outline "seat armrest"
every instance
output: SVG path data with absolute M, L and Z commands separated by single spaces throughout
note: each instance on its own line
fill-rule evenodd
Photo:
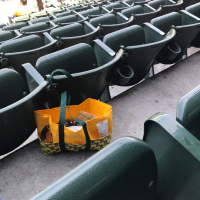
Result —
M 51 21 L 49 21 L 50 27 L 50 28 L 57 27 L 59 26 L 55 24 Z
M 14 30 L 15 35 L 16 33 L 17 38 L 16 39 L 19 37 L 23 36 L 22 35 L 19 31 L 20 30 Z
M 32 92 L 36 87 L 37 89 L 38 85 L 43 84 L 41 83 L 45 80 L 44 79 L 38 72 L 30 63 L 25 63 L 27 64 L 23 64 L 22 67 L 25 70 L 23 70 L 25 74 L 26 79 L 29 90 L 29 92 Z
M 89 17 L 85 17 L 79 13 L 76 14 L 78 18 L 78 21 L 87 19 Z
M 28 23 L 27 21 L 28 25 L 33 25 L 33 22 L 32 24 L 29 20 Z
M 166 0 L 165 3 L 165 5 L 168 5 L 166 6 L 171 5 L 177 5 L 175 4 L 177 3 L 172 0 Z
M 145 37 L 146 43 L 150 43 L 161 40 L 164 38 L 165 34 L 165 33 L 151 24 L 147 22 L 147 23 L 142 24 L 143 29 L 145 33 Z
M 95 28 L 95 27 L 90 24 L 89 22 L 85 21 L 84 24 L 84 29 L 86 33 L 89 33 L 94 31 L 100 28 L 100 27 Z
M 98 40 L 94 40 L 92 46 L 93 44 L 93 48 L 95 53 L 97 57 L 97 60 L 98 66 L 102 66 L 107 63 L 111 61 L 115 56 L 116 54 L 114 51 L 101 41 L 102 40 L 96 39 Z
M 118 23 L 126 23 L 129 19 L 121 13 L 117 12 L 116 15 L 116 16 Z
M 55 41 L 46 31 L 44 34 L 43 32 L 45 45 L 50 44 L 50 43 Z
M 192 14 L 188 12 L 185 10 L 181 10 L 179 13 L 181 14 L 182 18 L 183 25 L 188 25 L 198 23 L 200 23 L 200 19 Z
M 63 200 L 65 199 L 74 200 L 78 199 L 85 200 L 93 199 L 98 200 L 104 200 L 108 199 L 113 200 L 120 200 L 124 199 L 128 200 L 133 199 L 143 199 L 154 200 L 158 199 L 157 186 L 157 168 L 153 151 L 142 141 L 136 138 L 130 137 L 125 137 L 119 139 L 98 152 L 84 162 L 45 190 L 33 198 L 32 200 L 51 200 L 56 199 Z
M 200 141 L 195 138 L 195 137 L 173 118 L 169 115 L 161 113 L 157 113 L 146 121 L 144 125 L 144 140 L 153 150 L 156 156 L 159 177 L 158 178 L 158 187 L 164 199 L 174 199 L 178 200 L 189 199 L 198 199 L 200 195 L 200 191 L 197 185 L 200 185 Z
M 126 5 L 128 7 L 132 7 L 130 5 L 125 2 L 122 1 L 122 5 Z
M 112 13 L 110 11 L 105 8 L 106 7 L 101 6 L 102 12 L 102 14 Z
M 89 5 L 91 9 L 94 9 L 95 7 L 93 5 Z
M 14 19 L 11 19 L 12 24 L 15 24 L 16 23 Z
M 183 4 L 183 0 L 178 0 L 176 4 L 177 5 L 182 5 Z
M 149 5 L 148 4 L 144 4 L 143 7 L 145 13 L 154 12 L 156 12 L 156 9 L 155 9 Z
M 58 18 L 52 14 L 52 13 L 47 10 L 48 15 L 51 20 L 52 17 L 52 21 L 53 20 Z

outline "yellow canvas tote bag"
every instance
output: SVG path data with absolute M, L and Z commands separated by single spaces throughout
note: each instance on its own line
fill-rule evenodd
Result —
M 38 133 L 38 137 L 44 154 L 52 154 L 68 150 L 73 151 L 77 151 L 86 149 L 91 150 L 99 150 L 101 149 L 110 143 L 112 134 L 112 107 L 109 105 L 97 100 L 89 98 L 84 101 L 79 105 L 69 106 L 71 96 L 66 91 L 61 94 L 61 102 L 60 107 L 49 109 L 35 111 L 35 116 L 37 127 Z M 66 121 L 76 121 L 81 125 L 81 129 L 76 131 L 72 130 L 65 126 Z M 96 118 L 90 119 L 86 121 L 81 120 L 76 118 L 80 113 L 80 111 L 86 112 L 96 116 Z M 63 70 L 55 70 L 50 77 L 50 83 L 52 86 L 52 77 L 55 72 L 61 72 L 65 74 L 72 83 L 73 81 L 73 77 L 67 71 Z M 103 124 L 104 128 L 106 123 L 107 134 L 102 137 L 99 131 L 98 127 Z M 46 140 L 45 142 L 41 137 L 43 131 L 47 131 Z M 85 98 L 83 94 L 81 94 L 82 98 Z M 73 86 L 75 85 L 73 82 Z

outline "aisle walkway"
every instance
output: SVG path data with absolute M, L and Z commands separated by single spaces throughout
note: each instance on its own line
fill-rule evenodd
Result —
M 199 52 L 186 60 L 159 74 L 155 77 L 148 80 L 120 95 L 110 101 L 109 104 L 113 106 L 113 126 L 114 128 L 112 142 L 123 136 L 132 136 L 142 138 L 143 136 L 143 127 L 144 121 L 157 112 L 162 112 L 170 114 L 174 119 L 176 115 L 176 106 L 179 99 L 195 87 L 200 83 L 200 52 Z M 25 200 L 29 199 L 69 172 L 89 157 L 95 153 L 91 151 L 73 152 L 69 152 L 57 154 L 58 155 L 45 156 L 42 152 L 38 141 L 35 141 L 5 158 L 0 161 L 0 192 L 3 200 Z

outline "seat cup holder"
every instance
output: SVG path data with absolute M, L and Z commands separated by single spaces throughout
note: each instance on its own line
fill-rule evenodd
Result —
M 2 58 L 1 61 L 1 63 L 7 62 L 9 60 L 6 58 Z
M 173 60 L 177 55 L 181 53 L 181 49 L 176 43 L 172 43 L 168 45 L 166 50 L 165 55 L 169 60 Z
M 130 66 L 126 65 L 122 65 L 124 66 L 121 66 L 116 70 L 112 79 L 114 81 L 110 81 L 117 85 L 124 86 L 127 84 L 134 75 L 134 71 L 133 70 Z
M 1 58 L 0 60 L 0 64 L 3 68 L 7 66 L 8 62 L 8 58 Z

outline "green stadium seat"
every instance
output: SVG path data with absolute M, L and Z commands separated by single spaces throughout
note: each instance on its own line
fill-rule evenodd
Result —
M 198 4 L 195 4 L 191 6 L 185 8 L 186 11 L 195 16 L 192 17 L 196 18 L 200 23 L 200 3 L 196 3 Z M 191 43 L 191 46 L 198 48 L 200 48 L 200 33 L 198 34 L 197 35 Z
M 89 9 L 85 11 L 80 12 L 80 14 L 86 18 L 87 17 L 89 17 L 89 19 L 97 17 L 110 13 L 111 12 L 104 7 L 97 7 L 99 8 L 95 8 Z
M 134 22 L 133 20 L 132 24 L 137 24 L 139 25 L 146 22 L 150 22 L 152 18 L 153 19 L 156 16 L 159 11 L 160 10 L 156 10 L 148 5 L 149 4 L 145 4 L 143 5 L 138 5 L 122 10 L 121 13 L 125 16 L 129 18 L 132 16 L 134 16 Z
M 119 50 L 117 54 L 114 52 L 102 42 L 99 40 L 94 40 L 93 48 L 87 44 L 81 43 L 45 56 L 41 57 L 37 62 L 35 68 L 35 69 L 29 63 L 27 69 L 37 70 L 42 76 L 48 78 L 53 71 L 57 69 L 62 69 L 66 70 L 71 73 L 80 89 L 87 96 L 95 99 L 99 99 L 109 84 L 111 74 L 114 64 L 119 61 L 123 53 L 122 49 Z M 73 89 L 72 83 L 69 80 L 65 75 L 59 76 L 53 76 L 53 81 L 56 85 L 59 81 L 59 84 L 56 91 L 60 92 L 65 90 L 70 91 L 72 98 L 70 103 L 74 105 L 81 103 L 84 100 Z M 59 105 L 59 100 L 54 92 L 55 91 L 47 91 L 48 95 L 46 96 L 52 96 L 52 99 L 57 99 L 53 105 L 50 100 L 50 107 L 55 107 Z M 30 74 L 35 74 L 31 70 Z M 26 75 L 27 79 L 29 79 L 29 75 Z M 27 82 L 32 82 L 31 80 Z
M 23 35 L 17 30 L 13 30 L 15 31 L 4 31 L 0 32 L 0 45 L 4 42 L 8 41 L 9 40 L 17 39 Z
M 48 33 L 44 33 L 44 39 L 36 35 L 32 35 L 13 40 L 8 41 L 1 44 L 0 49 L 1 54 L 0 63 L 0 68 L 11 67 L 13 67 L 17 72 L 23 76 L 24 76 L 23 72 L 21 68 L 21 65 L 28 62 L 35 66 L 35 64 L 38 58 L 45 55 L 53 52 L 55 48 L 55 45 L 57 41 L 52 38 L 51 37 Z
M 26 83 L 22 76 L 15 71 L 10 69 L 0 69 L 0 94 L 1 98 L 0 105 L 0 156 L 5 154 L 13 150 L 19 146 L 29 138 L 36 128 L 36 125 L 34 117 L 34 110 L 42 109 L 44 108 L 42 100 L 47 83 L 39 74 L 40 79 L 37 79 L 39 86 L 35 90 L 31 92 L 28 88 Z
M 142 5 L 146 4 L 152 0 L 126 0 L 123 2 L 125 2 L 131 6 L 140 5 Z
M 121 12 L 121 11 L 130 7 L 132 7 L 130 5 L 125 2 L 121 1 L 121 2 L 112 3 L 107 5 L 104 5 L 105 8 L 111 12 Z
M 55 183 L 32 199 L 33 200 L 50 200 L 57 199 L 61 200 L 70 199 L 78 199 L 87 200 L 91 199 L 100 200 L 148 200 L 157 200 L 160 198 L 157 189 L 157 167 L 154 153 L 153 152 L 146 143 L 136 138 L 130 137 L 125 137 L 119 139 L 98 152 Z
M 78 13 L 74 15 L 71 15 L 59 18 L 54 19 L 53 22 L 57 25 L 61 26 L 65 26 L 76 22 L 78 23 L 82 23 L 88 19 L 86 18 L 85 18 L 79 14 Z
M 178 0 L 180 1 L 176 2 L 169 0 L 153 0 L 155 1 L 151 1 L 147 4 L 149 5 L 155 9 L 157 10 L 158 9 L 161 7 L 161 11 L 157 13 L 156 17 L 161 16 L 172 12 L 179 11 L 179 10 L 181 7 L 183 3 L 183 0 Z
M 177 12 L 173 12 L 163 16 L 155 18 L 151 20 L 151 24 L 153 25 L 165 33 L 167 33 L 170 27 L 173 26 L 178 33 L 174 38 L 172 43 L 163 48 L 163 49 L 157 57 L 156 60 L 159 63 L 168 64 L 172 64 L 177 62 L 182 59 L 183 55 L 185 55 L 187 49 L 190 45 L 190 44 L 196 36 L 200 31 L 200 22 L 186 11 L 183 10 L 178 13 Z
M 43 33 L 45 32 L 50 33 L 53 29 L 57 28 L 57 24 L 56 26 L 53 22 L 49 21 L 50 22 L 43 22 L 35 24 L 30 25 L 22 28 L 20 30 L 21 33 L 26 36 L 34 34 L 39 36 L 42 37 L 43 37 Z
M 169 30 L 165 35 L 149 23 L 144 23 L 142 26 L 134 25 L 109 34 L 104 37 L 103 42 L 108 46 L 114 51 L 117 52 L 121 45 L 123 45 L 125 53 L 120 63 L 117 63 L 115 71 L 112 75 L 112 79 L 111 81 L 114 85 L 125 86 L 130 86 L 139 83 L 143 79 L 144 79 L 147 74 L 152 66 L 156 57 L 163 47 L 164 46 L 175 37 L 176 33 L 174 29 Z M 145 59 L 143 58 L 145 54 Z
M 91 44 L 92 40 L 96 38 L 95 37 L 97 34 L 99 30 L 99 28 L 96 28 L 86 21 L 82 24 L 76 23 L 66 26 L 55 29 L 50 32 L 51 37 L 58 40 L 57 47 L 58 45 L 58 49 L 61 49 L 69 47 L 75 45 L 79 43 L 84 43 Z
M 1 29 L 4 31 L 9 31 L 18 30 L 22 28 L 23 27 L 27 26 L 28 24 L 25 22 L 22 22 L 18 23 L 5 26 Z
M 198 199 L 200 195 L 199 187 L 198 186 L 200 182 L 200 156 L 199 152 L 200 148 L 200 127 L 199 123 L 200 115 L 200 111 L 199 107 L 200 103 L 200 85 L 186 95 L 178 102 L 177 111 L 177 116 L 175 121 L 170 115 L 162 113 L 158 113 L 148 119 L 145 123 L 144 130 L 144 140 L 153 150 L 155 154 L 157 162 L 158 168 L 158 174 L 162 174 L 158 176 L 158 187 L 161 193 L 165 193 L 164 199 L 174 199 L 178 200 L 187 199 Z
M 133 16 L 132 16 L 129 18 L 125 17 L 124 15 L 120 13 L 116 13 L 115 15 L 113 14 L 109 14 L 102 16 L 91 19 L 89 22 L 91 24 L 95 27 L 98 28 L 96 27 L 100 26 L 100 32 L 98 33 L 98 37 L 101 38 L 105 36 L 105 35 L 118 30 L 125 28 L 130 25 L 133 21 Z

